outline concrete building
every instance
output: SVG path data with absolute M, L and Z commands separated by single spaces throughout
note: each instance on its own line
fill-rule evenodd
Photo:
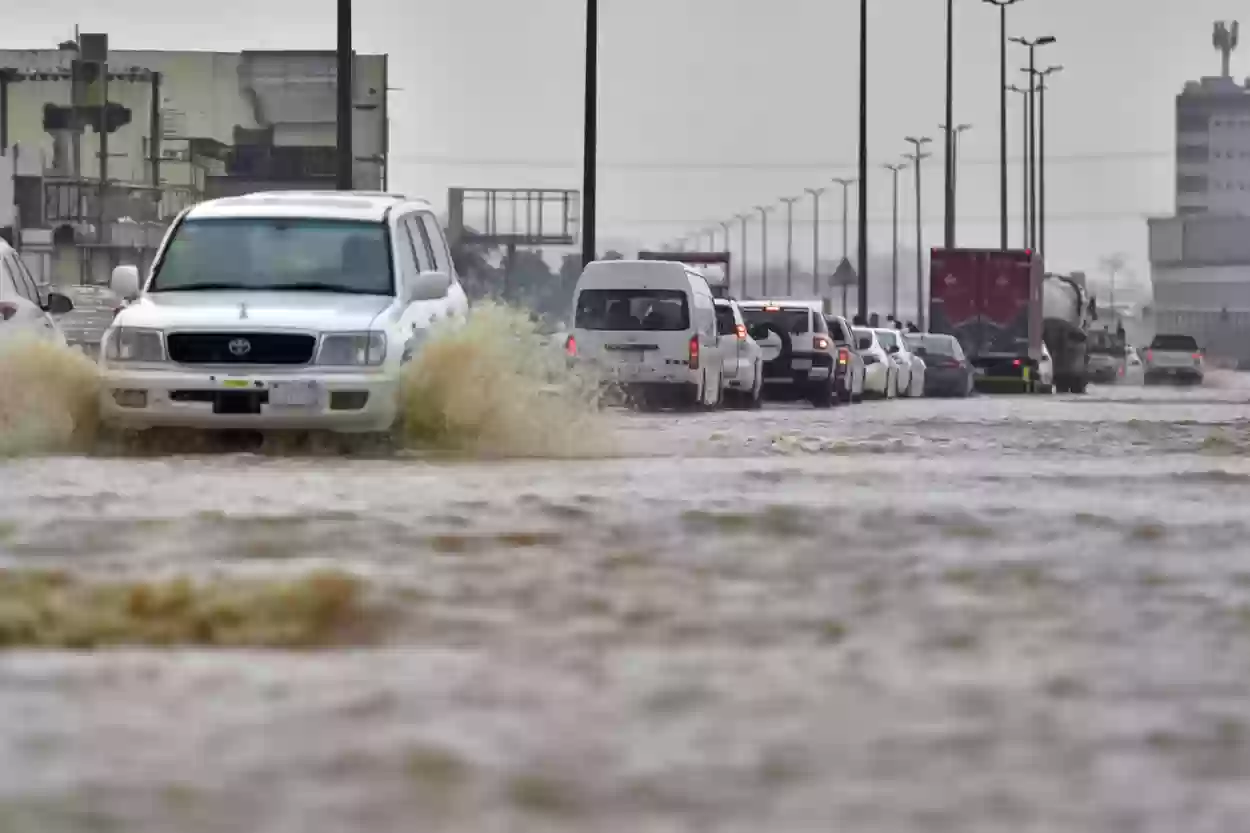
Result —
M 108 50 L 106 35 L 84 35 L 53 50 L 0 50 L 0 177 L 10 179 L 8 187 L 0 186 L 0 231 L 18 245 L 31 268 L 59 283 L 101 283 L 117 262 L 148 263 L 168 223 L 183 207 L 206 198 L 271 189 L 334 188 L 336 165 L 336 61 L 334 51 L 274 51 L 233 53 Z M 357 55 L 353 75 L 353 129 L 354 185 L 364 189 L 385 189 L 388 147 L 387 56 Z
M 1152 317 L 1155 331 L 1193 335 L 1213 356 L 1250 364 L 1250 81 L 1236 81 L 1229 74 L 1230 55 L 1237 45 L 1237 24 L 1216 23 L 1213 43 L 1222 54 L 1223 74 L 1188 83 L 1176 99 L 1176 187 L 1175 216 L 1148 220 L 1150 269 L 1153 292 Z

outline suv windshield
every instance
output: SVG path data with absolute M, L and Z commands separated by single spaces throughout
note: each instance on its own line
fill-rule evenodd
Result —
M 888 351 L 899 346 L 898 338 L 894 332 L 890 331 L 882 331 L 877 334 L 879 343 Z
M 1157 350 L 1170 351 L 1198 352 L 1197 342 L 1193 337 L 1184 335 L 1157 335 L 1150 344 L 1151 348 Z
M 744 308 L 743 314 L 747 327 L 754 327 L 766 323 L 772 323 L 781 328 L 791 335 L 805 335 L 811 331 L 811 311 L 804 308 Z
M 232 290 L 319 291 L 377 295 L 394 295 L 388 229 L 383 223 L 300 218 L 230 218 L 222 219 L 188 219 L 179 226 L 168 244 L 148 291 Z
M 638 330 L 661 331 L 680 331 L 689 329 L 690 319 L 686 293 L 680 290 L 642 289 L 637 290 L 619 289 L 585 289 L 578 296 L 575 327 L 587 330 L 633 331 Z

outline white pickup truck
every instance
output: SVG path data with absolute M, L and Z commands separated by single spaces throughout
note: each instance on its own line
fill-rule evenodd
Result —
M 1205 370 L 1204 355 L 1193 336 L 1174 334 L 1161 334 L 1155 336 L 1146 352 L 1144 374 L 1146 384 L 1156 384 L 1166 380 L 1200 385 L 1204 380 Z

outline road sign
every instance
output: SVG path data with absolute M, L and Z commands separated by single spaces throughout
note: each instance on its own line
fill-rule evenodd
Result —
M 838 265 L 830 280 L 830 286 L 835 287 L 847 287 L 857 285 L 858 281 L 857 273 L 847 258 L 844 257 Z

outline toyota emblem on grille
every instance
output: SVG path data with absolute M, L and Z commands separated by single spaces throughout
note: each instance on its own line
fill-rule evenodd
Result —
M 251 343 L 247 339 L 241 338 L 237 338 L 230 341 L 227 346 L 230 353 L 236 357 L 242 357 L 247 355 L 251 351 L 252 347 Z

